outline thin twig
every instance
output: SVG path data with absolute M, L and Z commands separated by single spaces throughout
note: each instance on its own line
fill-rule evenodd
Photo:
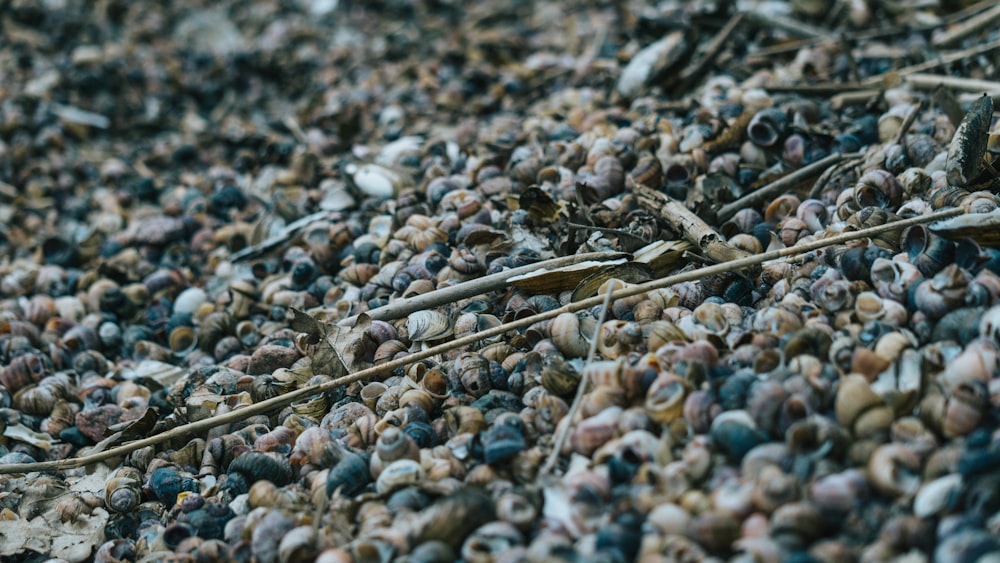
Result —
M 840 170 L 844 168 L 860 164 L 863 160 L 863 156 L 855 156 L 851 158 L 845 159 L 824 171 L 814 183 L 808 195 L 809 198 L 816 198 L 823 190 L 830 178 Z
M 851 44 L 845 32 L 841 32 L 840 37 L 840 45 L 848 64 L 849 76 L 850 80 L 856 83 L 860 82 L 860 72 L 856 61 L 852 53 Z
M 828 83 L 810 84 L 766 84 L 762 87 L 768 91 L 780 93 L 792 93 L 817 96 L 830 95 L 847 92 L 869 89 L 869 85 L 865 83 L 848 82 L 844 83 L 840 83 L 826 82 Z
M 910 109 L 893 138 L 892 142 L 898 144 L 902 142 L 918 115 L 924 108 L 926 104 L 926 99 L 922 98 L 915 106 Z
M 773 64 L 776 57 L 787 54 L 797 53 L 803 49 L 811 47 L 815 45 L 816 41 L 811 39 L 806 40 L 801 40 L 787 41 L 768 47 L 747 55 L 744 59 L 747 65 L 766 64 Z
M 0 465 L 0 474 L 69 470 L 113 458 L 124 456 L 133 451 L 180 437 L 204 432 L 216 426 L 238 422 L 252 416 L 280 409 L 294 402 L 407 366 L 413 363 L 511 331 L 527 327 L 537 322 L 551 319 L 563 313 L 575 313 L 601 304 L 606 297 L 601 295 L 570 303 L 555 309 L 485 330 L 320 384 L 302 387 L 294 391 L 219 415 L 173 428 L 167 431 L 92 455 L 54 461 Z M 817 240 L 732 261 L 687 271 L 615 291 L 610 298 L 620 299 L 643 294 L 653 290 L 735 270 L 741 270 L 769 261 L 809 252 L 830 246 L 870 237 L 886 231 L 901 229 L 914 225 L 928 223 L 964 214 L 964 209 L 956 207 Z
M 545 464 L 540 471 L 541 475 L 549 474 L 554 468 L 559 458 L 562 447 L 569 434 L 573 420 L 581 405 L 583 397 L 586 393 L 590 384 L 589 371 L 584 369 L 582 373 L 574 399 L 565 417 L 566 423 L 561 426 L 553 444 L 553 448 Z M 601 327 L 605 320 L 607 312 L 610 306 L 612 296 L 616 285 L 615 280 L 611 280 L 608 286 L 590 344 L 585 364 L 591 363 L 595 357 L 600 336 Z
M 995 24 L 1000 18 L 1000 3 L 990 9 L 971 17 L 940 35 L 932 40 L 932 45 L 939 48 L 945 47 L 958 42 L 967 37 L 975 34 Z
M 859 105 L 864 105 L 882 92 L 880 89 L 866 89 L 841 93 L 835 95 L 830 98 L 830 105 L 833 110 L 838 110 L 846 106 Z
M 915 73 L 904 77 L 904 80 L 914 88 L 923 89 L 932 89 L 936 88 L 940 85 L 956 90 L 967 92 L 971 92 L 979 94 L 985 92 L 994 96 L 1000 93 L 1000 82 L 996 81 L 964 78 L 945 75 L 919 73 Z
M 534 263 L 442 288 L 423 294 L 399 300 L 363 313 L 373 320 L 390 320 L 404 317 L 414 312 L 437 307 L 452 302 L 505 288 L 509 279 L 513 277 L 534 272 L 542 268 L 551 269 L 564 267 L 588 261 L 606 261 L 626 257 L 628 254 L 611 252 L 593 252 L 561 257 Z M 353 315 L 338 322 L 338 326 L 353 326 L 360 315 Z
M 258 244 L 247 247 L 237 252 L 233 253 L 230 257 L 230 261 L 234 263 L 259 256 L 271 250 L 288 242 L 304 229 L 314 223 L 325 220 L 331 217 L 331 212 L 327 211 L 321 211 L 303 217 L 286 225 L 280 234 L 268 238 Z
M 718 213 L 718 221 L 723 222 L 731 218 L 740 210 L 744 208 L 754 206 L 775 195 L 786 190 L 811 177 L 819 175 L 825 170 L 845 159 L 860 156 L 854 153 L 846 154 L 837 153 L 828 156 L 818 161 L 803 167 L 728 204 L 721 207 Z
M 746 16 L 745 12 L 738 12 L 731 17 L 710 43 L 705 52 L 696 62 L 687 68 L 679 75 L 679 84 L 688 84 L 699 79 L 701 75 L 716 58 L 722 50 L 729 38 Z M 676 88 L 681 91 L 684 88 Z
M 747 12 L 747 15 L 754 20 L 757 24 L 770 28 L 777 28 L 799 37 L 810 39 L 815 39 L 827 41 L 836 41 L 836 36 L 832 33 L 818 27 L 797 21 L 791 18 L 776 14 L 766 14 L 762 12 Z
M 996 40 L 985 44 L 957 51 L 947 53 L 939 58 L 910 66 L 888 71 L 883 74 L 867 78 L 863 82 L 866 86 L 879 85 L 887 78 L 891 76 L 906 76 L 911 74 L 918 73 L 978 55 L 1000 48 L 1000 40 Z

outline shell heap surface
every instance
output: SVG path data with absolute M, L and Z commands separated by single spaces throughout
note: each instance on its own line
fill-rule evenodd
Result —
M 989 98 L 930 95 L 915 74 L 904 74 L 898 86 L 859 97 L 825 95 L 822 85 L 857 85 L 950 51 L 997 43 L 996 26 L 960 27 L 996 11 L 952 1 L 623 2 L 614 9 L 560 2 L 298 2 L 128 4 L 13 0 L 0 9 L 0 214 L 0 466 L 78 457 L 241 408 L 509 322 L 554 310 L 573 299 L 575 285 L 554 291 L 518 284 L 402 317 L 360 324 L 333 356 L 292 321 L 294 308 L 324 325 L 397 301 L 554 257 L 593 251 L 634 252 L 653 242 L 682 238 L 633 193 L 640 185 L 684 202 L 734 247 L 756 254 L 958 205 L 981 216 L 893 231 L 740 272 L 711 276 L 552 318 L 243 420 L 133 451 L 86 470 L 0 475 L 0 556 L 23 560 L 286 561 L 970 561 L 1000 558 L 1000 254 L 995 233 L 999 139 Z M 720 217 L 720 209 L 770 182 L 835 153 L 859 154 L 775 196 Z M 632 263 L 586 283 L 589 292 L 693 268 L 701 263 L 688 258 L 665 265 Z M 982 49 L 942 69 L 943 78 L 998 76 L 997 54 Z M 773 29 L 743 20 L 700 70 L 710 42 L 733 12 L 768 14 Z M 555 447 L 562 447 L 553 473 L 540 471 Z M 576 412 L 569 408 L 582 381 L 589 385 Z

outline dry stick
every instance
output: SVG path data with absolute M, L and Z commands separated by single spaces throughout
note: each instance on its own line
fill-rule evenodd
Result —
M 866 104 L 874 97 L 879 95 L 883 90 L 877 89 L 865 89 L 861 90 L 840 93 L 830 98 L 830 104 L 832 109 L 837 110 L 850 105 L 862 105 Z
M 1000 19 L 1000 3 L 992 8 L 970 18 L 932 40 L 932 44 L 938 48 L 947 46 L 956 43 L 969 36 L 973 35 L 994 24 Z
M 926 99 L 921 99 L 916 106 L 912 107 L 900 125 L 900 127 L 897 131 L 892 140 L 893 143 L 900 144 L 904 139 L 908 131 L 911 127 L 919 113 L 923 110 L 926 104 Z
M 754 206 L 784 190 L 791 188 L 798 183 L 822 172 L 829 167 L 834 165 L 845 159 L 857 157 L 860 153 L 838 154 L 831 155 L 797 170 L 730 203 L 721 207 L 718 213 L 718 218 L 721 223 L 731 218 L 740 210 L 744 208 Z
M 747 15 L 760 25 L 770 28 L 778 28 L 797 36 L 810 39 L 817 39 L 827 41 L 836 41 L 835 35 L 823 29 L 791 19 L 787 17 L 775 14 L 766 14 L 754 12 L 748 12 Z
M 724 47 L 726 42 L 742 21 L 746 17 L 746 12 L 738 12 L 731 17 L 720 31 L 715 36 L 709 45 L 704 54 L 698 61 L 684 70 L 679 77 L 679 82 L 682 84 L 697 80 L 701 75 L 716 58 Z
M 854 157 L 845 159 L 824 171 L 814 183 L 808 195 L 809 198 L 816 198 L 822 192 L 830 178 L 840 170 L 859 164 L 863 161 L 863 156 L 856 156 Z
M 569 433 L 573 418 L 580 408 L 583 397 L 586 393 L 589 386 L 589 371 L 583 370 L 573 402 L 565 416 L 567 422 L 559 427 L 559 431 L 553 443 L 553 448 L 548 459 L 540 471 L 541 475 L 549 474 L 554 468 L 558 460 L 563 445 Z M 589 364 L 593 359 L 596 353 L 598 341 L 600 337 L 601 326 L 604 322 L 616 284 L 616 280 L 611 280 L 602 305 L 589 348 L 585 364 Z
M 749 252 L 738 248 L 730 244 L 714 229 L 680 202 L 662 193 L 641 185 L 634 188 L 634 192 L 637 196 L 639 201 L 648 211 L 667 223 L 676 232 L 683 238 L 700 249 L 706 257 L 715 262 L 725 262 L 749 256 Z
M 519 267 L 436 290 L 420 295 L 399 300 L 365 312 L 367 316 L 373 320 L 387 320 L 405 317 L 414 312 L 436 307 L 470 297 L 501 289 L 507 286 L 507 280 L 513 277 L 534 272 L 541 268 L 559 268 L 589 261 L 605 261 L 627 257 L 626 253 L 604 252 L 592 252 L 556 258 Z M 338 326 L 353 326 L 360 315 L 355 315 L 338 321 Z
M 811 84 L 779 84 L 773 83 L 764 85 L 763 89 L 773 92 L 784 93 L 794 93 L 806 95 L 829 95 L 860 90 L 870 89 L 870 84 L 853 82 L 837 83 L 827 82 L 829 83 Z
M 948 64 L 1000 48 L 1000 40 L 996 40 L 985 44 L 962 50 L 948 53 L 936 59 L 929 61 L 890 71 L 886 73 L 868 78 L 862 82 L 867 86 L 879 85 L 887 78 L 891 76 L 904 76 L 925 71 L 934 68 Z
M 904 80 L 914 88 L 923 89 L 934 89 L 940 85 L 960 91 L 979 93 L 986 92 L 993 96 L 1000 94 L 1000 82 L 995 81 L 972 79 L 942 75 L 918 73 L 914 73 L 904 77 Z
M 854 82 L 860 82 L 860 73 L 859 68 L 851 50 L 851 43 L 848 39 L 846 33 L 841 32 L 840 37 L 840 44 L 844 54 L 848 63 L 850 81 Z
M 796 53 L 805 48 L 812 47 L 817 41 L 808 39 L 783 42 L 774 46 L 763 48 L 745 57 L 746 63 L 750 65 L 759 64 L 772 64 L 775 57 L 790 53 Z
M 286 243 L 302 230 L 312 224 L 329 218 L 334 214 L 328 211 L 321 211 L 303 217 L 294 221 L 286 226 L 279 235 L 270 237 L 256 245 L 250 246 L 239 251 L 231 255 L 230 261 L 234 263 L 243 260 L 259 256 L 276 247 Z
M 996 4 L 996 0 L 984 0 L 948 15 L 942 19 L 942 23 L 946 26 L 957 24 L 963 20 L 970 18 L 992 7 Z
M 605 296 L 597 296 L 565 305 L 556 309 L 495 327 L 376 366 L 317 385 L 307 386 L 276 397 L 219 415 L 173 428 L 165 432 L 98 453 L 77 458 L 45 462 L 0 465 L 0 474 L 67 470 L 122 456 L 144 447 L 158 444 L 179 437 L 204 432 L 214 427 L 239 421 L 251 416 L 283 408 L 292 403 L 319 393 L 323 393 L 465 346 L 555 317 L 563 313 L 573 313 L 601 304 Z M 936 221 L 960 215 L 965 211 L 961 208 L 951 208 L 932 213 L 855 231 L 723 263 L 684 272 L 615 291 L 610 298 L 620 299 L 642 294 L 679 283 L 698 280 L 705 277 L 755 266 L 768 261 L 805 253 L 829 246 L 869 237 L 883 232 Z

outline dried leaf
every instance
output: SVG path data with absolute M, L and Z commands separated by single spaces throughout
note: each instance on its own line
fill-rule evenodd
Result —
M 562 206 L 553 199 L 552 196 L 543 190 L 536 187 L 531 187 L 521 194 L 518 200 L 520 208 L 529 212 L 534 220 L 538 222 L 547 222 L 556 220 L 559 216 Z
M 326 332 L 324 328 L 320 322 L 312 316 L 298 309 L 292 307 L 291 309 L 293 316 L 290 322 L 291 328 L 298 332 L 307 334 L 306 343 L 311 345 L 316 344 L 325 338 Z
M 33 490 L 27 482 L 22 488 L 27 491 L 20 503 L 40 516 L 29 517 L 23 514 L 20 520 L 0 521 L 0 556 L 23 559 L 39 554 L 72 562 L 85 561 L 91 558 L 96 549 L 105 541 L 104 530 L 110 515 L 102 508 L 97 508 L 89 515 L 81 515 L 76 522 L 63 523 L 54 509 L 65 491 L 59 490 Z M 102 491 L 109 472 L 107 465 L 97 464 L 91 473 L 79 478 L 69 478 L 69 493 L 98 492 Z
M 153 407 L 148 407 L 139 418 L 110 426 L 105 430 L 104 435 L 109 436 L 117 432 L 121 433 L 120 440 L 125 441 L 147 437 L 155 426 L 160 417 L 157 409 Z
M 603 269 L 590 275 L 581 281 L 574 290 L 570 300 L 577 301 L 596 295 L 601 286 L 608 280 L 614 278 L 629 283 L 643 283 L 653 278 L 653 269 L 649 265 L 636 262 L 628 262 Z
M 510 285 L 527 290 L 533 293 L 556 293 L 573 289 L 586 277 L 602 268 L 613 265 L 626 263 L 624 258 L 610 261 L 588 261 L 550 270 L 543 268 L 528 274 L 513 277 L 506 280 Z
M 327 365 L 335 363 L 340 366 L 339 374 L 355 372 L 367 368 L 371 365 L 367 360 L 366 348 L 371 339 L 366 339 L 365 333 L 371 324 L 370 316 L 361 313 L 353 327 L 348 328 L 338 326 L 334 324 L 328 325 L 328 335 L 326 339 L 328 346 L 321 346 L 319 355 L 313 356 L 313 369 L 315 373 L 323 373 L 317 365 Z

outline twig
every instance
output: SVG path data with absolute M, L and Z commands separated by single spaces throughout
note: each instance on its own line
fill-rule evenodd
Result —
M 860 82 L 860 72 L 856 61 L 851 50 L 851 44 L 847 37 L 846 33 L 841 32 L 840 37 L 840 45 L 848 64 L 849 74 L 850 80 L 855 83 Z
M 439 289 L 423 294 L 399 300 L 365 312 L 367 316 L 373 320 L 390 320 L 404 317 L 414 312 L 436 307 L 470 297 L 501 289 L 507 286 L 507 280 L 513 277 L 533 272 L 542 268 L 553 269 L 589 261 L 606 261 L 624 257 L 628 254 L 609 252 L 593 252 L 561 257 L 534 263 Z M 360 315 L 353 315 L 338 322 L 338 326 L 353 326 Z
M 718 213 L 718 220 L 723 222 L 731 218 L 740 210 L 744 208 L 754 206 L 775 195 L 791 188 L 797 184 L 809 178 L 820 174 L 829 167 L 834 165 L 845 159 L 854 157 L 859 155 L 854 153 L 848 154 L 838 154 L 831 155 L 797 170 L 734 201 L 721 207 Z
M 898 144 L 902 142 L 918 115 L 924 108 L 926 104 L 926 99 L 922 98 L 916 105 L 910 109 L 893 138 L 892 142 Z
M 815 45 L 816 41 L 811 39 L 787 41 L 769 47 L 763 48 L 745 57 L 745 61 L 748 65 L 765 64 L 773 64 L 775 57 L 790 53 L 796 53 L 805 48 L 811 47 Z
M 905 76 L 904 80 L 914 88 L 923 89 L 932 89 L 936 88 L 940 85 L 956 90 L 980 94 L 984 92 L 994 95 L 1000 94 L 1000 82 L 996 81 L 973 79 L 933 74 L 916 73 Z
M 572 222 L 568 222 L 565 224 L 569 227 L 586 231 L 596 231 L 631 239 L 642 244 L 649 244 L 651 241 L 643 239 L 642 237 L 626 230 L 618 228 L 603 227 Z
M 864 83 L 849 82 L 845 83 L 839 83 L 827 82 L 829 83 L 809 84 L 781 84 L 773 83 L 764 85 L 763 88 L 769 91 L 781 93 L 794 93 L 806 95 L 828 95 L 869 89 L 869 86 Z
M 784 16 L 776 14 L 767 14 L 755 12 L 749 12 L 746 14 L 758 24 L 770 28 L 777 28 L 799 37 L 811 39 L 818 39 L 826 41 L 836 41 L 835 35 L 821 28 L 800 22 Z
M 232 254 L 229 261 L 234 262 L 250 259 L 261 255 L 281 245 L 286 243 L 293 238 L 302 230 L 312 224 L 329 218 L 332 214 L 328 211 L 321 211 L 303 217 L 286 225 L 280 234 L 269 238 L 255 245 L 250 246 Z
M 173 428 L 168 431 L 96 454 L 61 460 L 31 463 L 0 464 L 0 474 L 69 470 L 125 455 L 133 451 L 187 435 L 199 434 L 219 425 L 234 423 L 252 416 L 280 409 L 294 402 L 409 365 L 413 363 L 511 331 L 527 327 L 537 322 L 551 319 L 563 313 L 575 313 L 601 304 L 606 296 L 596 296 L 565 305 L 556 309 L 514 321 L 467 336 L 317 385 L 306 386 L 282 395 L 222 414 Z M 960 215 L 965 211 L 957 207 L 834 236 L 680 273 L 615 291 L 610 298 L 620 299 L 642 294 L 679 283 L 698 280 L 709 276 L 760 265 L 761 263 L 813 251 L 824 247 L 870 237 L 883 232 L 936 221 Z
M 837 110 L 850 105 L 864 105 L 882 92 L 880 89 L 866 89 L 857 91 L 845 92 L 835 95 L 830 98 L 830 104 L 832 109 Z
M 721 51 L 732 34 L 747 15 L 743 12 L 738 12 L 732 16 L 709 44 L 704 54 L 697 61 L 682 72 L 679 77 L 679 84 L 687 85 L 698 79 L 701 75 L 716 58 Z M 677 90 L 684 90 L 684 87 L 678 87 Z
M 837 171 L 846 167 L 853 166 L 859 164 L 863 161 L 863 157 L 859 156 L 845 159 L 823 172 L 815 182 L 808 195 L 809 198 L 816 198 L 822 191 L 828 181 Z
M 541 475 L 550 474 L 558 460 L 563 445 L 569 433 L 573 419 L 579 410 L 590 383 L 588 370 L 584 369 L 573 401 L 565 417 L 566 423 L 561 426 L 553 444 L 553 448 L 545 464 L 540 470 Z M 616 284 L 612 279 L 608 286 L 590 344 L 585 365 L 593 361 L 600 336 L 601 326 L 605 320 L 607 311 L 610 305 Z
M 945 32 L 932 40 L 932 45 L 939 48 L 948 46 L 958 42 L 967 37 L 975 34 L 995 24 L 1000 18 L 1000 3 L 990 9 L 971 17 L 953 28 Z
M 941 21 L 944 25 L 949 26 L 955 24 L 984 11 L 996 5 L 996 0 L 981 0 L 981 1 L 949 14 L 943 17 Z
M 685 240 L 694 245 L 710 259 L 715 262 L 725 262 L 749 256 L 748 252 L 731 245 L 714 229 L 685 206 L 667 195 L 643 186 L 635 186 L 634 191 L 639 201 L 651 214 L 668 223 L 671 229 L 676 232 Z
M 962 60 L 1000 48 L 1000 40 L 996 40 L 985 44 L 958 51 L 950 52 L 937 59 L 894 70 L 890 70 L 883 74 L 867 78 L 863 82 L 866 86 L 878 85 L 882 83 L 885 79 L 891 76 L 904 76 L 921 72 Z

